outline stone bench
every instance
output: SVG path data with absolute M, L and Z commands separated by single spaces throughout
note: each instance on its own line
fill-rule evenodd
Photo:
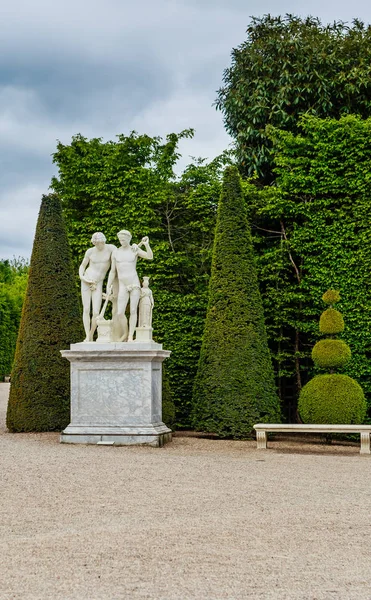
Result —
M 256 432 L 257 445 L 257 449 L 267 449 L 267 433 L 325 433 L 359 433 L 361 446 L 360 451 L 361 454 L 370 454 L 370 441 L 371 425 L 323 424 L 270 424 L 260 423 L 253 426 Z

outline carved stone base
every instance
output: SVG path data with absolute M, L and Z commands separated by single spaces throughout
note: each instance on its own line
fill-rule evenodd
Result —
M 169 356 L 170 352 L 163 350 L 161 345 L 154 342 L 144 343 L 132 342 L 108 344 L 93 342 L 70 345 L 72 349 L 62 351 L 62 356 L 68 359 L 71 365 L 71 422 L 61 435 L 61 443 L 75 443 L 113 445 L 149 445 L 158 447 L 171 440 L 171 431 L 162 421 L 162 361 Z
M 98 317 L 96 320 L 97 326 L 97 343 L 110 343 L 112 340 L 112 320 L 107 320 L 103 318 Z
M 136 331 L 136 342 L 148 342 L 152 341 L 152 327 L 142 326 L 144 327 L 137 327 L 135 331 Z
M 74 426 L 70 425 L 65 429 L 61 435 L 61 443 L 76 443 L 89 444 L 112 445 L 148 445 L 156 447 L 161 447 L 166 443 L 172 441 L 172 431 L 162 424 L 161 425 L 150 427 L 133 428 L 127 427 L 94 427 Z

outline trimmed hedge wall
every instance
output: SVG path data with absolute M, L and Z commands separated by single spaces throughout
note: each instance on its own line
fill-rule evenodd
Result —
M 264 304 L 269 343 L 273 356 L 279 391 L 285 416 L 291 422 L 296 421 L 297 399 L 301 389 L 315 372 L 309 353 L 319 337 L 317 318 L 321 311 L 321 295 L 328 286 L 342 291 L 339 306 L 347 325 L 343 338 L 351 346 L 352 356 L 344 372 L 359 381 L 371 408 L 371 364 L 370 360 L 371 332 L 369 325 L 371 310 L 371 233 L 370 210 L 371 184 L 371 120 L 350 116 L 339 119 L 318 119 L 307 115 L 300 121 L 300 135 L 270 129 L 277 175 L 277 187 L 269 186 L 260 191 L 249 186 L 247 196 L 252 225 L 254 248 L 256 252 L 259 281 Z
M 193 382 L 197 369 L 208 296 L 208 285 L 217 205 L 220 194 L 222 173 L 229 156 L 223 155 L 209 163 L 201 160 L 187 166 L 178 181 L 173 171 L 173 166 L 179 156 L 178 143 L 184 137 L 188 137 L 192 133 L 185 131 L 178 134 L 169 134 L 165 140 L 132 133 L 127 136 L 119 135 L 116 141 L 89 140 L 79 135 L 74 137 L 69 145 L 59 144 L 53 158 L 58 167 L 58 178 L 53 178 L 52 187 L 60 196 L 75 268 L 76 282 L 80 285 L 77 275 L 78 267 L 89 245 L 92 232 L 103 231 L 108 242 L 118 245 L 116 234 L 121 228 L 130 229 L 135 243 L 144 235 L 148 235 L 154 254 L 154 261 L 137 261 L 138 276 L 150 275 L 155 304 L 153 318 L 154 338 L 173 354 L 166 362 L 166 371 L 176 410 L 176 427 L 189 428 Z M 168 417 L 168 424 L 174 417 Z
M 23 301 L 27 284 L 28 265 L 26 260 L 21 258 L 15 259 L 11 260 L 0 260 L 0 381 L 3 381 L 5 376 L 10 375 L 14 358 L 16 343 L 19 327 Z

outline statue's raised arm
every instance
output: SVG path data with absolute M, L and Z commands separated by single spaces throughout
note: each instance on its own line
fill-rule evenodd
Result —
M 153 258 L 153 253 L 151 248 L 150 248 L 148 236 L 144 236 L 138 246 L 137 245 L 138 251 L 138 256 L 141 256 L 140 257 L 148 260 L 152 260 Z M 144 245 L 146 250 L 144 251 L 140 248 Z

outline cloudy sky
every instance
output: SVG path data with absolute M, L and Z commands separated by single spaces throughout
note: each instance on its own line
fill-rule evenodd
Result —
M 371 0 L 311 0 L 190 0 L 65 0 L 58 2 L 47 0 L 0 0 L 0 242 L 0 258 L 30 255 L 41 195 L 46 193 L 55 170 L 51 157 L 58 139 L 67 144 L 75 133 L 112 140 L 117 133 L 128 133 L 134 129 L 141 133 L 164 136 L 190 126 L 196 130 L 195 139 L 184 141 L 181 147 L 183 158 L 179 168 L 185 165 L 190 155 L 213 158 L 232 142 L 224 131 L 221 115 L 212 105 L 222 81 L 223 70 L 230 64 L 230 51 L 244 41 L 246 28 L 251 15 L 292 13 L 307 17 L 308 12 L 326 22 L 337 20 L 351 21 L 355 17 L 371 22 Z

